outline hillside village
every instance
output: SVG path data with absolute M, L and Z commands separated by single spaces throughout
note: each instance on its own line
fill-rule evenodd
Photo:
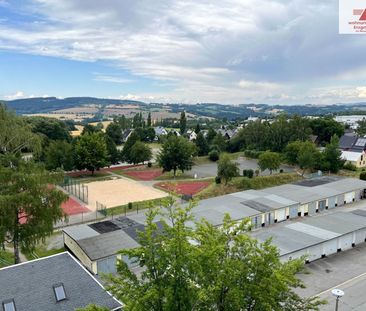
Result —
M 352 125 L 327 117 L 276 116 L 271 119 L 250 118 L 242 122 L 199 121 L 187 118 L 182 110 L 179 120 L 159 122 L 170 122 L 170 126 L 154 124 L 150 112 L 145 120 L 139 112 L 131 119 L 117 116 L 107 123 L 85 124 L 78 133 L 63 120 L 34 116 L 19 117 L 1 105 L 2 131 L 1 138 L 2 150 L 1 155 L 3 176 L 1 198 L 5 198 L 9 183 L 18 183 L 9 163 L 22 169 L 37 171 L 36 166 L 43 165 L 52 174 L 58 173 L 57 181 L 47 178 L 37 186 L 53 205 L 46 207 L 40 200 L 36 209 L 23 203 L 7 206 L 1 204 L 2 237 L 3 249 L 0 253 L 0 280 L 9 286 L 1 286 L 0 297 L 8 297 L 2 302 L 8 309 L 21 308 L 23 303 L 31 300 L 21 295 L 24 291 L 45 297 L 35 303 L 37 310 L 55 309 L 58 305 L 64 308 L 83 308 L 93 303 L 109 310 L 122 310 L 129 298 L 118 293 L 127 285 L 111 285 L 114 280 L 105 276 L 111 274 L 121 280 L 127 280 L 134 275 L 145 283 L 147 265 L 137 254 L 148 246 L 144 241 L 152 231 L 154 246 L 161 245 L 156 236 L 168 234 L 173 241 L 179 237 L 174 236 L 176 222 L 181 220 L 188 235 L 191 230 L 199 230 L 205 222 L 219 233 L 225 226 L 242 225 L 242 234 L 259 243 L 256 247 L 266 252 L 276 251 L 277 265 L 305 264 L 312 274 L 312 264 L 327 263 L 329 258 L 346 258 L 352 249 L 362 248 L 366 239 L 365 207 L 363 203 L 366 193 L 364 118 Z M 49 282 L 42 287 L 31 289 L 34 278 L 23 278 L 23 287 L 13 287 L 14 275 L 32 273 L 41 283 L 46 265 Z M 306 300 L 309 295 L 297 290 L 292 294 L 311 309 L 321 305 L 321 300 Z M 64 270 L 73 270 L 74 278 L 65 278 L 66 274 L 59 271 L 64 264 Z M 51 224 L 52 228 L 35 225 L 46 217 Z M 296 269 L 296 276 L 311 286 L 306 276 Z M 34 230 L 29 230 L 28 236 L 14 235 L 31 226 Z M 18 219 L 16 225 L 6 221 L 15 213 Z M 189 242 L 187 248 L 197 248 L 196 242 Z M 103 285 L 112 289 L 106 297 Z M 184 209 L 189 217 L 179 220 Z M 271 243 L 273 250 L 266 250 L 265 243 Z M 52 192 L 43 187 L 52 182 Z M 15 142 L 12 138 L 16 132 L 20 139 Z M 25 188 L 22 192 L 31 194 L 33 190 Z M 42 213 L 42 209 L 50 210 L 54 214 Z M 124 265 L 132 275 L 123 270 Z M 43 232 L 39 238 L 35 232 Z

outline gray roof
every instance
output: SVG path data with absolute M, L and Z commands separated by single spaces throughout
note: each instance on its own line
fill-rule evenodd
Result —
M 119 251 L 123 249 L 129 249 L 134 248 L 140 245 L 123 230 L 118 230 L 111 232 L 98 235 L 96 236 L 76 241 L 86 254 L 92 261 L 97 260 L 101 258 L 108 257 L 114 255 Z
M 364 210 L 359 211 L 357 210 L 352 212 L 337 212 L 330 214 L 324 214 L 317 217 L 302 218 L 301 220 L 289 222 L 285 222 L 268 228 L 264 230 L 260 230 L 250 233 L 251 236 L 262 242 L 272 237 L 273 244 L 279 249 L 280 255 L 283 255 L 291 253 L 343 235 L 366 227 L 366 213 L 360 213 Z
M 352 147 L 356 141 L 357 140 L 357 136 L 355 135 L 343 135 L 340 139 L 339 144 L 339 148 L 342 149 L 348 149 L 352 148 Z
M 82 308 L 92 303 L 100 306 L 104 306 L 112 310 L 118 310 L 122 305 L 108 293 L 104 289 L 89 272 L 86 271 L 69 253 L 65 252 L 60 254 L 16 265 L 0 269 L 0 306 L 3 300 L 14 299 L 16 311 L 73 311 L 77 308 Z M 59 302 L 56 302 L 53 286 L 62 283 L 64 287 L 67 299 Z

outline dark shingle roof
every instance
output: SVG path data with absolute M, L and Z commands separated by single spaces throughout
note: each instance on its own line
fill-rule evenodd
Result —
M 77 308 L 82 308 L 91 303 L 101 306 L 105 306 L 111 310 L 119 310 L 121 307 L 120 303 L 107 293 L 91 274 L 86 271 L 68 252 L 64 253 L 0 269 L 0 307 L 3 300 L 14 299 L 16 311 L 73 311 Z M 63 284 L 66 294 L 66 300 L 56 302 L 53 286 L 61 283 Z
M 340 139 L 339 144 L 339 148 L 342 149 L 348 149 L 352 148 L 355 143 L 357 140 L 357 136 L 343 135 Z

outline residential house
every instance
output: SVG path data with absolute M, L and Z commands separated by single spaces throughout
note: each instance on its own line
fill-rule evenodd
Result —
M 354 165 L 359 168 L 364 167 L 366 167 L 366 162 L 365 157 L 366 155 L 364 151 L 360 152 L 350 151 L 342 151 L 342 155 L 340 156 L 347 162 L 345 163 L 350 163 Z
M 197 139 L 197 133 L 193 130 L 188 130 L 187 133 L 188 139 L 191 141 L 193 141 Z
M 123 131 L 122 136 L 122 141 L 125 142 L 126 142 L 132 133 L 133 131 L 133 129 L 125 129 L 127 130 Z
M 163 127 L 159 126 L 154 128 L 155 134 L 158 137 L 163 136 L 168 134 L 167 130 Z
M 105 307 L 109 310 L 122 310 L 122 304 L 110 295 L 95 278 L 68 252 L 59 254 L 11 266 L 0 269 L 0 310 L 5 311 L 59 311 L 74 310 L 80 308 L 85 308 L 87 305 L 92 304 Z

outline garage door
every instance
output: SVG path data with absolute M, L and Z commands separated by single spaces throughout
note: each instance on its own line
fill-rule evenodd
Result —
M 257 228 L 261 226 L 261 215 L 257 216 L 252 217 L 252 226 L 255 228 Z
M 101 273 L 116 273 L 116 256 L 111 256 L 113 257 L 108 257 L 108 258 L 97 261 L 97 272 L 100 276 Z
M 346 193 L 344 197 L 344 201 L 347 203 L 349 203 L 353 202 L 354 197 L 355 193 L 353 192 L 348 192 L 350 193 Z
M 338 248 L 339 248 L 343 251 L 352 248 L 352 244 L 353 240 L 352 234 L 347 234 L 349 235 L 342 236 L 338 238 Z
M 355 244 L 357 245 L 361 243 L 365 242 L 366 234 L 366 230 L 364 229 L 356 231 L 356 233 Z
M 318 202 L 318 210 L 320 211 L 324 211 L 326 206 L 326 200 L 322 200 Z
M 337 239 L 332 239 L 334 240 L 330 240 L 323 243 L 323 254 L 327 256 L 328 256 L 337 252 Z
M 312 202 L 308 204 L 308 209 L 309 215 L 314 215 L 316 212 L 316 202 Z
M 318 244 L 318 245 L 313 246 L 308 249 L 308 259 L 309 261 L 313 261 L 322 257 L 323 248 L 322 244 Z
M 286 220 L 286 216 L 285 209 L 279 209 L 281 210 L 276 210 L 275 212 L 275 216 L 278 223 L 279 222 Z
M 330 197 L 328 200 L 328 208 L 334 208 L 336 203 L 336 197 Z
M 289 216 L 290 218 L 294 218 L 298 217 L 298 207 L 296 204 L 295 206 L 291 206 L 289 209 Z
M 344 205 L 344 195 L 342 194 L 343 195 L 338 195 L 337 198 L 337 206 L 341 206 Z

